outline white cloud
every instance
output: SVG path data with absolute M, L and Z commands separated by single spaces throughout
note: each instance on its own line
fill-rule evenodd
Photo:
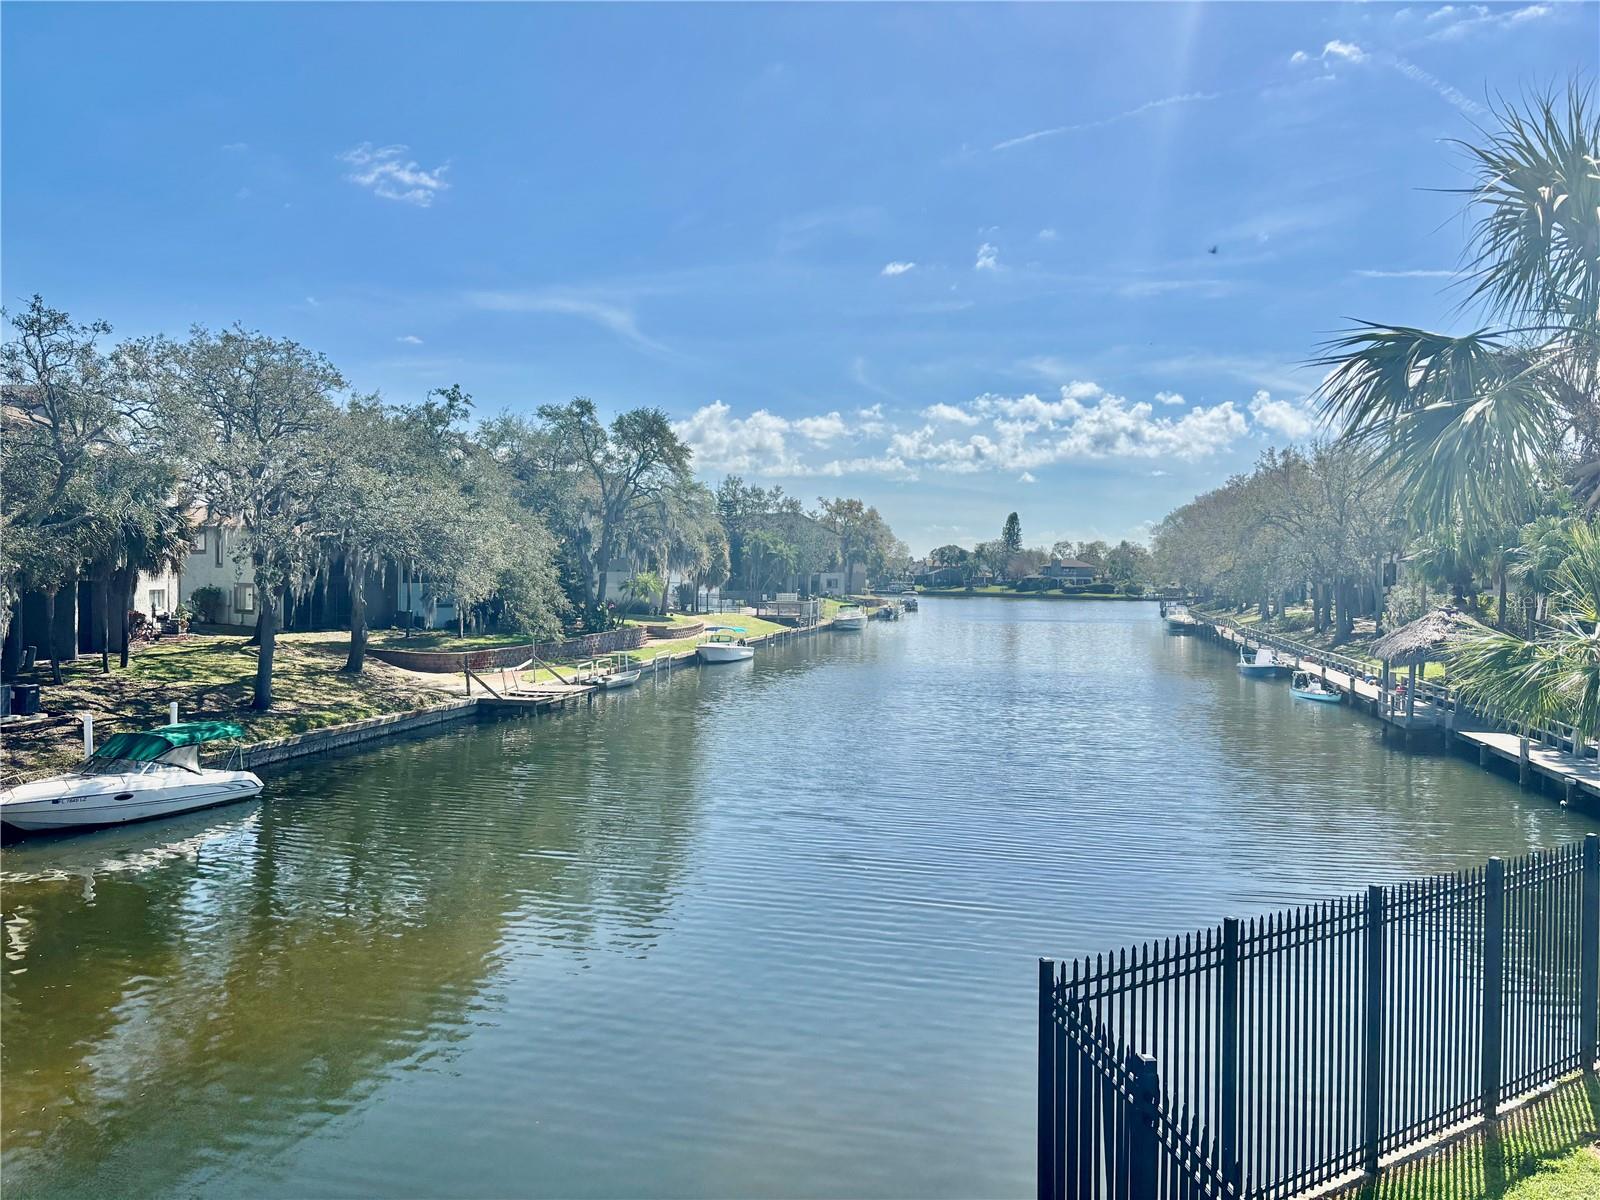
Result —
M 1510 28 L 1550 16 L 1555 11 L 1550 4 L 1536 3 L 1509 10 L 1503 7 L 1493 10 L 1483 5 L 1452 6 L 1446 5 L 1431 12 L 1424 19 L 1430 30 L 1427 36 L 1433 40 L 1456 40 L 1481 32 Z
M 1471 116 L 1480 116 L 1488 111 L 1484 106 L 1474 101 L 1456 88 L 1439 79 L 1414 63 L 1395 57 L 1387 63 L 1405 77 L 1419 83 L 1433 91 L 1459 110 Z
M 1180 393 L 1168 391 L 1161 391 L 1155 394 L 1156 402 L 1169 406 L 1183 406 L 1186 402 L 1184 396 Z
M 451 186 L 443 177 L 449 163 L 430 169 L 423 169 L 416 161 L 405 158 L 409 147 L 400 144 L 378 147 L 369 142 L 364 142 L 340 155 L 340 159 L 352 167 L 345 179 L 371 190 L 376 196 L 424 207 L 430 206 L 437 195 Z
M 854 414 L 855 422 L 855 433 L 865 437 L 879 437 L 889 430 L 883 414 L 882 402 L 856 409 Z
M 1214 100 L 1220 97 L 1221 92 L 1191 92 L 1172 95 L 1143 103 L 1131 109 L 1106 117 L 1090 121 L 1042 129 L 1001 141 L 991 148 L 995 151 L 1001 151 L 1042 139 L 1069 133 L 1085 131 L 1104 127 L 1154 111 L 1174 106 Z
M 486 311 L 551 313 L 573 316 L 593 323 L 642 348 L 661 351 L 667 348 L 639 330 L 634 312 L 622 304 L 577 293 L 558 291 L 539 291 L 535 292 L 475 292 L 468 295 L 469 302 Z
M 423 344 L 423 339 L 414 335 L 407 334 L 397 338 L 398 342 L 411 345 L 419 345 Z
M 320 302 L 315 296 L 307 295 L 304 299 L 303 303 L 308 307 L 316 308 L 320 306 Z
M 1368 57 L 1367 53 L 1357 44 L 1336 39 L 1326 42 L 1320 54 L 1315 57 L 1303 50 L 1296 50 L 1290 57 L 1289 62 L 1294 65 L 1300 65 L 1315 61 L 1325 62 L 1334 59 L 1357 63 L 1365 61 Z
M 801 436 L 818 445 L 825 445 L 845 435 L 848 429 L 843 417 L 835 410 L 823 416 L 802 418 L 793 422 L 793 427 Z
M 998 257 L 998 250 L 996 246 L 988 242 L 980 244 L 973 269 L 995 271 L 999 270 Z
M 880 274 L 884 276 L 896 276 L 904 274 L 914 269 L 917 264 L 913 261 L 891 261 L 882 268 Z
M 1302 403 L 1273 399 L 1267 390 L 1257 390 L 1249 405 L 1250 414 L 1259 428 L 1296 440 L 1305 438 L 1317 428 L 1317 418 Z
M 223 144 L 220 148 L 224 151 L 234 153 L 243 152 L 249 148 L 248 143 L 241 141 Z
M 1037 482 L 1036 478 L 1031 472 L 1025 471 L 1018 477 L 1018 482 L 1025 484 L 1032 484 Z
M 1337 40 L 1329 40 L 1324 46 L 1321 57 L 1325 59 L 1333 57 L 1356 63 L 1365 61 L 1367 55 L 1358 44 Z
M 1054 228 L 1048 227 L 1040 230 L 1037 235 L 1038 239 L 1042 241 L 1055 241 L 1059 239 L 1059 232 Z
M 981 419 L 957 406 L 941 403 L 937 403 L 923 409 L 920 414 L 925 420 L 965 425 L 969 426 L 979 424 Z
M 989 429 L 960 438 L 942 437 L 932 424 L 891 437 L 890 452 L 911 465 L 921 464 L 956 473 L 973 473 L 985 470 L 1026 471 L 1070 459 L 1129 458 L 1202 458 L 1220 451 L 1247 432 L 1245 416 L 1229 401 L 1208 408 L 1197 406 L 1179 417 L 1156 417 L 1150 403 L 1131 403 L 1091 382 L 1077 381 L 1060 388 L 1060 399 L 1048 400 L 1031 393 L 1020 396 L 981 395 L 966 409 L 989 423 Z
M 1372 269 L 1355 269 L 1352 274 L 1366 278 L 1453 278 L 1461 273 L 1450 269 L 1404 269 L 1394 270 Z
M 901 458 L 891 453 L 866 454 L 814 463 L 806 460 L 790 439 L 796 436 L 818 449 L 842 438 L 874 436 L 885 431 L 879 406 L 858 410 L 853 425 L 835 411 L 818 417 L 786 418 L 762 409 L 742 418 L 734 416 L 731 407 L 718 401 L 697 409 L 689 418 L 673 423 L 674 430 L 694 452 L 694 469 L 706 473 L 736 472 L 769 477 L 838 476 L 868 473 L 893 478 L 914 478 L 914 473 Z

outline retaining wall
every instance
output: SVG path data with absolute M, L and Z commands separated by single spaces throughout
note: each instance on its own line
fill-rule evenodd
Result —
M 462 671 L 464 659 L 474 670 L 493 670 L 515 666 L 534 657 L 546 660 L 578 659 L 640 648 L 644 642 L 645 630 L 638 626 L 629 626 L 563 641 L 500 647 L 472 651 L 450 650 L 415 650 L 369 647 L 366 654 L 376 659 L 408 670 L 429 673 L 450 673 Z

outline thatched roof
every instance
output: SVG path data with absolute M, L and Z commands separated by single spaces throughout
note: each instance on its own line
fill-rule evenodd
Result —
M 1372 655 L 1395 666 L 1410 666 L 1443 659 L 1449 646 L 1465 635 L 1485 631 L 1486 627 L 1455 607 L 1441 607 L 1385 635 L 1374 642 L 1369 649 Z

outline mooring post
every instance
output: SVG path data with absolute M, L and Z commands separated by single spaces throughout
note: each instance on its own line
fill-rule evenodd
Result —
M 1485 1120 L 1496 1120 L 1500 1096 L 1503 1024 L 1505 875 L 1503 859 L 1493 857 L 1488 860 L 1485 876 L 1482 1015 L 1481 1106 Z
M 1579 1012 L 1583 1070 L 1592 1076 L 1600 1059 L 1600 835 L 1588 833 L 1583 843 L 1580 897 L 1580 967 Z
M 179 715 L 179 707 L 178 702 L 174 700 L 169 702 L 168 710 L 169 720 L 168 724 L 175 725 L 178 723 Z
M 80 714 L 83 728 L 83 752 L 86 759 L 94 754 L 94 740 L 93 715 L 92 711 L 85 710 Z
M 1126 1063 L 1133 1091 L 1128 1134 L 1128 1200 L 1157 1200 L 1160 1175 L 1160 1147 L 1155 1124 L 1160 1102 L 1160 1089 L 1157 1062 L 1150 1056 L 1129 1052 Z
M 1525 728 L 1519 739 L 1519 786 L 1524 787 L 1528 785 L 1531 774 L 1530 745 Z
M 1241 924 L 1238 918 L 1224 919 L 1221 960 L 1220 1065 L 1219 1095 L 1220 1105 L 1220 1146 L 1224 1175 L 1237 1189 L 1240 1185 L 1236 1173 L 1240 1158 L 1240 1101 L 1239 1090 L 1240 942 Z
M 1054 1010 L 1056 965 L 1054 959 L 1040 958 L 1038 968 L 1037 1148 L 1036 1175 L 1038 1200 L 1060 1200 L 1054 1166 L 1057 1160 L 1056 1143 L 1058 1128 L 1055 1100 L 1056 1035 Z
M 1377 1176 L 1381 1151 L 1383 1087 L 1383 1038 L 1386 1016 L 1385 1012 L 1384 945 L 1385 896 L 1382 886 L 1368 886 L 1366 902 L 1365 954 L 1366 987 L 1365 991 L 1363 1079 L 1364 1085 L 1364 1169 L 1369 1176 Z

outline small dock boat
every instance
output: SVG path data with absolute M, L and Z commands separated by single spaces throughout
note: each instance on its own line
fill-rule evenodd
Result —
M 1177 604 L 1166 608 L 1164 615 L 1167 630 L 1174 633 L 1185 634 L 1192 632 L 1199 626 L 1199 622 L 1189 611 L 1185 605 Z
M 901 601 L 904 610 L 909 613 L 914 613 L 918 611 L 918 600 L 915 594 L 908 592 L 902 596 Z
M 748 660 L 754 658 L 754 648 L 738 635 L 746 632 L 740 627 L 725 627 L 711 631 L 696 647 L 697 658 L 706 663 L 722 663 Z
M 1290 693 L 1297 698 L 1326 703 L 1340 703 L 1343 698 L 1342 694 L 1317 676 L 1309 672 L 1298 671 L 1291 677 Z
M 73 772 L 0 790 L 0 823 L 24 832 L 77 830 L 146 820 L 251 798 L 262 790 L 261 780 L 250 771 L 202 768 L 198 760 L 199 745 L 214 741 L 239 739 L 244 732 L 236 723 L 199 721 L 164 726 L 144 732 L 114 734 Z
M 1277 674 L 1280 666 L 1273 651 L 1266 647 L 1258 647 L 1252 658 L 1242 646 L 1238 668 L 1240 674 L 1253 678 L 1269 678 Z
M 833 628 L 837 630 L 852 631 L 862 630 L 866 627 L 868 616 L 865 610 L 855 605 L 844 605 L 839 608 L 833 620 Z
M 627 653 L 614 654 L 609 660 L 605 673 L 599 675 L 596 680 L 601 688 L 608 690 L 615 690 L 633 686 L 642 677 L 642 666 Z

